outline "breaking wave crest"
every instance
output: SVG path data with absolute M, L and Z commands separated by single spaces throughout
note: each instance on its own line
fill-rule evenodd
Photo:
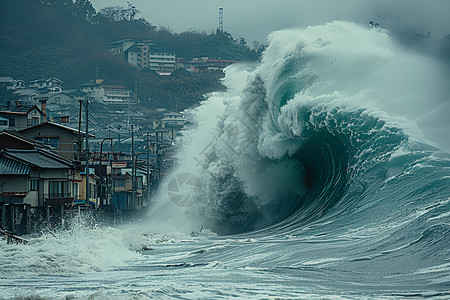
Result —
M 187 113 L 194 126 L 186 131 L 180 143 L 179 165 L 171 174 L 189 173 L 199 179 L 200 185 L 190 192 L 194 203 L 186 211 L 195 227 L 205 226 L 220 234 L 233 234 L 259 230 L 266 232 L 294 231 L 315 221 L 341 213 L 368 201 L 368 191 L 376 191 L 385 185 L 384 181 L 396 168 L 390 167 L 395 156 L 414 158 L 419 153 L 435 153 L 444 139 L 441 133 L 427 125 L 426 119 L 441 118 L 442 124 L 447 125 L 448 120 L 438 114 L 424 114 L 423 108 L 433 105 L 446 108 L 446 103 L 435 63 L 407 52 L 396 45 L 387 32 L 380 30 L 370 30 L 351 23 L 334 22 L 322 26 L 273 33 L 269 38 L 270 45 L 266 50 L 259 65 L 235 66 L 227 68 L 224 82 L 228 92 L 211 94 L 200 106 Z

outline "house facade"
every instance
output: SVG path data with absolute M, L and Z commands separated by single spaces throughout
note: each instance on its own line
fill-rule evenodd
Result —
M 111 201 L 113 205 L 119 209 L 138 209 L 143 207 L 142 199 L 142 193 L 143 189 L 142 185 L 143 179 L 140 175 L 136 176 L 135 181 L 135 197 L 133 197 L 132 176 L 127 172 L 121 174 L 117 174 L 112 176 L 113 184 L 114 188 Z
M 28 87 L 33 89 L 42 90 L 46 90 L 49 92 L 61 92 L 62 90 L 63 85 L 63 81 L 57 78 L 53 77 L 46 79 L 39 79 L 30 81 Z
M 29 204 L 33 206 L 58 205 L 69 204 L 73 202 L 73 181 L 76 177 L 75 173 L 74 166 L 71 162 L 48 151 L 40 149 L 27 150 L 15 149 L 5 149 L 0 152 L 0 202 L 7 203 Z
M 110 43 L 110 50 L 113 54 L 118 55 L 124 55 L 125 51 L 135 44 L 138 41 L 136 41 L 132 39 L 124 39 L 122 40 L 121 40 L 113 42 Z
M 57 123 L 49 122 L 45 122 L 38 125 L 29 127 L 18 131 L 22 135 L 40 142 L 50 147 L 50 150 L 60 156 L 68 160 L 75 160 L 78 158 L 80 143 L 85 135 L 85 132 L 78 132 L 78 129 L 71 128 Z
M 28 88 L 24 88 L 26 89 L 20 89 L 13 92 L 13 95 L 18 99 L 18 103 L 20 103 L 20 105 L 35 105 L 39 103 L 35 101 L 35 97 L 39 96 L 41 94 L 37 90 Z
M 44 119 L 44 115 L 42 111 L 35 105 L 16 105 L 13 107 L 4 107 L 0 108 L 0 117 L 8 119 L 8 128 L 11 129 L 21 130 L 30 126 L 34 126 L 40 124 Z
M 175 52 L 163 48 L 151 47 L 149 54 L 149 69 L 153 70 L 162 75 L 170 75 L 176 68 L 177 63 L 176 62 L 176 56 Z
M 25 88 L 25 82 L 22 80 L 18 80 L 14 79 L 11 77 L 0 77 L 0 85 L 4 86 L 6 89 L 11 90 L 16 90 Z
M 99 200 L 97 183 L 99 178 L 94 173 L 92 168 L 90 168 L 89 177 L 89 204 L 97 206 L 100 205 Z M 85 203 L 86 195 L 86 174 L 83 170 L 82 172 L 80 172 L 81 179 L 73 183 L 74 191 L 76 190 L 75 187 L 78 187 L 78 194 L 74 196 L 74 203 L 83 204 Z
M 186 121 L 183 115 L 179 113 L 173 112 L 166 112 L 163 116 L 158 122 L 154 123 L 154 129 L 161 135 L 165 138 L 171 140 L 175 139 L 184 126 Z
M 130 103 L 132 94 L 131 91 L 126 89 L 125 86 L 119 85 L 111 85 L 105 84 L 101 86 L 104 88 L 104 93 L 103 98 L 100 99 L 106 104 L 111 105 L 115 105 L 124 106 L 129 104 Z
M 33 98 L 38 102 L 40 101 L 38 100 L 46 100 L 47 104 L 49 105 L 72 106 L 76 106 L 78 101 L 81 100 L 85 100 L 86 96 L 86 93 L 81 91 L 82 90 L 63 90 L 65 91 L 58 92 L 41 94 Z
M 92 80 L 80 86 L 80 90 L 86 94 L 86 97 L 96 102 L 106 104 L 110 108 L 115 108 L 122 109 L 127 108 L 129 104 L 133 105 L 132 95 L 132 91 L 127 89 L 124 85 L 119 85 L 105 84 L 102 80 L 98 80 L 94 81 Z

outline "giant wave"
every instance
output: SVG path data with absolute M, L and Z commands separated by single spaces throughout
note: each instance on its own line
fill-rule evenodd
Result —
M 220 235 L 237 235 L 271 240 L 289 235 L 293 241 L 270 246 L 265 259 L 258 260 L 257 267 L 299 266 L 302 260 L 317 258 L 317 265 L 334 265 L 333 271 L 339 273 L 344 287 L 358 278 L 366 285 L 373 280 L 384 289 L 407 290 L 414 286 L 418 290 L 430 286 L 442 292 L 447 281 L 450 237 L 449 216 L 450 174 L 448 149 L 449 109 L 448 92 L 444 72 L 436 61 L 408 51 L 395 43 L 387 31 L 369 29 L 350 23 L 338 21 L 321 26 L 276 32 L 270 35 L 269 44 L 259 65 L 236 65 L 227 69 L 224 81 L 228 91 L 209 95 L 201 105 L 187 113 L 194 126 L 185 132 L 180 142 L 179 163 L 171 175 L 190 174 L 198 179 L 199 185 L 184 191 L 192 196 L 192 206 L 180 208 L 166 199 L 167 188 L 162 188 L 159 198 L 163 200 L 154 206 L 156 214 L 169 211 L 183 224 L 191 223 L 193 228 L 207 227 Z M 311 239 L 314 246 L 302 244 Z

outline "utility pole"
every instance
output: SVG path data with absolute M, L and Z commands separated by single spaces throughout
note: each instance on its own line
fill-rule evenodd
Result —
M 146 179 L 147 189 L 146 198 L 147 203 L 151 202 L 150 201 L 150 154 L 149 156 L 150 151 L 149 134 L 149 132 L 147 132 L 147 153 L 147 175 Z
M 77 156 L 77 161 L 80 161 L 81 151 L 82 143 L 81 132 L 82 114 L 82 105 L 83 101 L 80 99 L 79 101 L 78 99 L 79 105 L 79 116 L 78 139 Z
M 104 194 L 102 188 L 102 181 L 103 183 L 102 176 L 102 167 L 103 143 L 105 140 L 109 140 L 111 143 L 111 153 L 113 152 L 112 148 L 113 150 L 112 138 L 104 138 L 101 143 L 100 149 L 99 168 L 99 180 L 98 191 L 97 195 L 101 196 L 100 197 L 100 205 L 105 205 L 104 200 Z
M 85 204 L 88 205 L 89 205 L 89 196 L 90 192 L 89 177 L 89 142 L 88 123 L 88 98 L 86 98 L 86 104 L 85 108 L 86 116 L 86 155 L 85 157 L 86 161 L 86 200 Z
M 132 206 L 134 202 L 135 198 L 135 180 L 134 173 L 135 167 L 134 148 L 134 126 L 132 123 L 131 127 L 131 131 L 132 141 L 131 147 L 132 165 L 132 172 L 131 176 L 132 180 L 132 189 L 131 206 Z
M 135 176 L 135 181 L 137 181 L 137 168 L 138 156 L 145 153 L 142 152 L 140 152 L 136 154 L 135 164 L 136 163 L 134 178 Z M 142 208 L 141 205 L 142 207 L 142 203 L 143 202 L 139 203 L 137 195 L 137 190 L 138 186 L 136 186 L 136 204 L 137 208 Z M 141 190 L 142 192 L 142 187 Z

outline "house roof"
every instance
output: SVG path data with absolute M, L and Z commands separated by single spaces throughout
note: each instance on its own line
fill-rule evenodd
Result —
M 6 157 L 0 157 L 0 175 L 29 175 L 31 170 L 29 166 L 25 164 Z
M 32 146 L 44 147 L 44 145 L 43 143 L 30 138 L 24 136 L 20 134 L 15 131 L 4 129 L 6 130 L 1 131 L 0 134 L 0 138 L 2 138 L 2 135 L 6 140 L 6 137 L 9 137 L 29 145 Z
M 127 52 L 139 52 L 140 50 L 136 42 L 135 44 L 130 47 L 126 50 L 124 51 Z
M 29 167 L 33 166 L 33 167 L 45 169 L 69 169 L 73 168 L 73 164 L 69 161 L 48 151 L 43 150 L 39 149 L 30 150 L 8 149 L 4 149 L 1 154 L 3 158 L 7 158 L 28 166 Z
M 113 90 L 111 89 L 118 90 L 116 89 L 125 90 L 126 88 L 126 87 L 122 85 L 106 84 L 102 84 L 102 87 L 106 90 Z
M 72 89 L 68 90 L 65 90 L 62 92 L 72 96 L 85 96 L 86 94 L 86 93 L 78 89 Z
M 33 97 L 37 100 L 40 99 L 50 98 L 54 96 L 57 96 L 62 94 L 71 97 L 73 97 L 77 95 L 81 95 L 82 96 L 86 95 L 86 93 L 79 90 L 64 90 L 60 92 L 47 93 L 38 95 L 38 96 Z
M 20 89 L 12 93 L 15 95 L 20 96 L 26 96 L 39 95 L 40 93 L 34 89 Z
M 110 43 L 110 45 L 122 44 L 123 43 L 128 41 L 135 42 L 136 42 L 135 40 L 131 39 L 123 39 L 121 40 L 115 41 Z
M 89 81 L 80 85 L 80 87 L 95 87 L 100 85 L 98 84 L 93 80 L 89 80 Z
M 21 105 L 10 108 L 8 108 L 4 107 L 0 108 L 0 113 L 17 114 L 23 114 L 25 115 L 32 111 L 33 109 L 37 109 L 42 115 L 42 111 L 35 105 Z
M 11 77 L 0 77 L 0 83 L 9 83 L 14 81 L 15 80 Z
M 24 129 L 19 130 L 18 132 L 24 132 L 28 130 L 44 126 L 52 126 L 57 127 L 61 129 L 66 130 L 78 135 L 78 129 L 72 128 L 61 124 L 48 121 L 47 121 L 45 122 L 44 122 L 34 126 L 28 127 Z M 82 135 L 86 135 L 84 131 L 80 131 Z M 89 134 L 89 137 L 95 137 L 95 135 L 91 134 Z

